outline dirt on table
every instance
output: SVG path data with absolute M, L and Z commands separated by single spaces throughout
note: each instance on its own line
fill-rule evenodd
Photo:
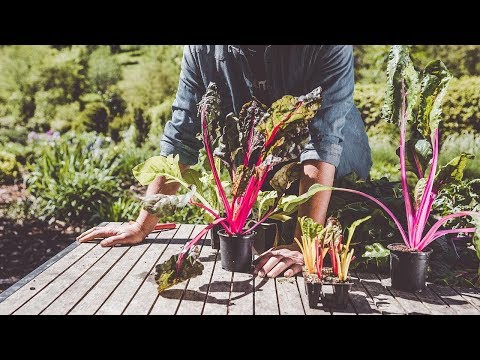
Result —
M 0 293 L 4 290 L 48 260 L 70 244 L 75 240 L 75 236 L 74 229 L 62 227 L 58 225 L 49 225 L 40 221 L 17 221 L 8 216 L 8 204 L 25 198 L 25 191 L 21 185 L 0 186 Z

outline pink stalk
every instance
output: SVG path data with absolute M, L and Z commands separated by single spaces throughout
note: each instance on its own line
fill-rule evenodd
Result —
M 384 210 L 392 219 L 396 225 L 403 239 L 403 240 L 408 248 L 409 244 L 407 236 L 402 226 L 399 221 L 388 207 L 380 201 L 374 197 L 360 191 L 355 190 L 346 188 L 342 188 L 332 187 L 330 189 L 332 190 L 336 190 L 353 193 L 365 197 L 370 200 L 374 202 Z
M 220 223 L 226 219 L 224 218 L 218 218 L 211 223 L 207 226 L 198 234 L 190 241 L 187 243 L 185 245 L 181 252 L 177 261 L 177 274 L 180 269 L 181 264 L 185 255 L 187 254 L 191 247 L 193 247 L 198 241 L 202 239 L 205 234 L 212 228 L 219 223 Z
M 215 219 L 219 218 L 219 216 L 215 211 L 208 207 L 200 203 L 195 202 L 191 200 L 190 202 L 191 204 L 200 208 L 206 211 L 212 215 Z
M 438 238 L 447 234 L 460 233 L 474 233 L 476 230 L 476 228 L 463 228 L 461 229 L 454 229 L 444 230 L 436 232 L 428 243 L 425 243 L 425 246 L 422 248 L 424 248 L 430 244 L 432 242 Z
M 436 173 L 437 166 L 438 160 L 438 143 L 439 138 L 438 129 L 436 129 L 433 135 L 432 144 L 433 142 L 433 152 L 432 163 L 428 179 L 422 197 L 421 202 L 416 214 L 415 223 L 415 232 L 413 237 L 411 240 L 411 247 L 416 249 L 421 241 L 424 230 L 427 223 L 428 219 L 434 199 L 434 194 L 433 196 L 432 190 Z
M 295 110 L 290 113 L 275 126 L 270 136 L 265 143 L 264 148 L 267 148 L 271 143 L 274 139 L 280 128 L 284 123 L 286 121 L 292 116 L 293 116 L 298 109 L 302 106 L 303 102 L 304 101 L 300 102 L 299 103 L 295 109 Z
M 417 171 L 419 175 L 419 178 L 423 178 L 424 176 L 417 154 L 413 150 L 413 156 Z
M 203 136 L 204 142 L 207 155 L 215 182 L 223 204 L 226 211 L 227 217 L 230 218 L 231 216 L 231 212 L 230 205 L 226 197 L 226 195 L 222 185 L 217 171 L 214 162 L 213 156 L 211 150 L 211 145 L 209 141 L 208 135 L 208 131 L 206 119 L 206 111 L 207 110 L 203 109 L 202 114 L 203 120 L 202 118 Z
M 252 115 L 252 124 L 249 132 L 249 136 L 247 142 L 247 147 L 245 152 L 244 161 L 244 166 L 246 166 L 247 168 L 250 159 L 251 145 L 253 137 L 254 129 L 254 115 Z
M 411 242 L 413 239 L 412 235 L 414 230 L 414 214 L 415 210 L 413 209 L 408 187 L 407 179 L 406 166 L 406 153 L 405 148 L 406 138 L 406 124 L 407 120 L 406 111 L 406 97 L 404 81 L 402 79 L 402 114 L 401 121 L 400 144 L 400 166 L 401 170 L 402 190 L 403 195 L 405 203 L 405 208 L 407 221 L 408 233 L 408 239 L 411 247 L 412 246 Z
M 435 223 L 427 233 L 421 242 L 417 245 L 416 249 L 421 251 L 423 248 L 433 241 L 432 239 L 439 228 L 449 220 L 454 218 L 466 216 L 473 216 L 480 217 L 480 212 L 466 211 L 462 211 L 464 212 L 460 212 L 453 214 L 447 215 L 443 217 Z
M 249 229 L 248 228 L 248 232 L 250 232 L 254 230 L 254 229 L 260 225 L 273 213 L 275 209 L 271 209 L 257 222 Z M 245 231 L 240 234 L 242 235 L 246 234 L 246 231 Z

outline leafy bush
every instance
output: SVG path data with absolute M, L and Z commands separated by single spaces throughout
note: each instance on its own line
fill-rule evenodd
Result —
M 121 66 L 111 54 L 109 47 L 105 46 L 100 46 L 91 53 L 88 63 L 88 78 L 92 88 L 95 91 L 105 92 L 109 86 L 116 84 L 122 77 L 122 71 Z
M 141 208 L 140 202 L 133 198 L 131 194 L 125 191 L 116 201 L 109 203 L 109 206 L 104 206 L 99 208 L 98 215 L 98 222 L 106 221 L 104 220 L 108 218 L 108 221 L 125 222 L 136 219 L 138 215 Z
M 78 223 L 94 223 L 102 208 L 109 208 L 123 192 L 115 176 L 115 170 L 118 156 L 108 149 L 108 144 L 103 137 L 92 134 L 76 136 L 70 133 L 53 142 L 53 146 L 45 146 L 40 149 L 41 157 L 33 163 L 28 165 L 27 189 L 37 200 L 39 204 L 39 216 L 43 219 L 60 219 L 64 221 Z
M 103 134 L 107 133 L 108 128 L 109 110 L 103 103 L 99 102 L 88 103 L 85 109 L 75 121 L 73 122 L 72 127 L 75 131 L 82 132 L 86 132 L 95 131 Z
M 8 152 L 0 150 L 0 184 L 12 182 L 17 177 L 18 173 L 18 164 L 14 155 Z
M 441 132 L 444 137 L 452 133 L 457 133 L 463 131 L 473 131 L 480 128 L 480 77 L 466 77 L 459 79 L 453 79 L 448 87 L 448 91 L 444 99 L 443 108 L 443 112 Z M 358 83 L 355 88 L 354 100 L 361 113 L 367 128 L 371 132 L 378 133 L 396 131 L 394 127 L 381 121 L 380 112 L 384 96 L 384 85 L 380 84 L 364 84 Z

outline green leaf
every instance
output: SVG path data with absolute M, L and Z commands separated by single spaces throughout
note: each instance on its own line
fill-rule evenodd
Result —
M 154 156 L 148 159 L 144 162 L 134 167 L 132 171 L 135 178 L 139 181 L 141 185 L 147 185 L 154 181 L 158 176 L 164 176 L 168 179 L 176 181 L 183 181 L 182 175 L 178 164 L 179 156 L 170 155 L 166 157 L 162 156 Z
M 390 252 L 389 250 L 385 248 L 379 243 L 374 243 L 371 245 L 366 245 L 365 247 L 365 251 L 362 255 L 362 257 L 367 258 L 383 258 L 387 256 L 389 256 Z
M 292 219 L 290 216 L 279 213 L 278 214 L 274 214 L 270 216 L 269 215 L 269 219 L 284 222 L 289 220 Z
M 449 162 L 445 165 L 440 168 L 436 176 L 435 180 L 434 189 L 438 190 L 442 188 L 446 184 L 460 182 L 463 178 L 463 173 L 468 163 L 468 161 L 475 158 L 473 154 L 463 153 L 461 155 L 456 157 Z
M 304 216 L 298 219 L 302 232 L 302 235 L 308 238 L 309 239 L 315 239 L 321 233 L 323 229 L 323 225 L 315 222 L 314 220 L 308 217 Z
M 417 131 L 406 143 L 406 166 L 407 170 L 412 172 L 419 178 L 424 176 L 429 164 L 431 158 L 433 153 L 432 148 L 430 141 L 423 139 L 418 138 L 419 135 Z M 399 148 L 396 153 L 399 154 Z
M 289 215 L 296 211 L 300 205 L 306 202 L 314 195 L 318 192 L 323 190 L 327 190 L 331 189 L 331 188 L 318 184 L 313 184 L 307 192 L 299 196 L 293 195 L 284 196 L 280 199 L 278 207 L 280 210 L 279 214 L 285 215 Z
M 418 81 L 418 74 L 414 67 L 410 57 L 408 46 L 400 45 L 394 45 L 389 52 L 387 70 L 387 83 L 384 103 L 382 109 L 382 117 L 388 121 L 396 124 L 400 123 L 402 100 L 402 80 L 404 81 L 407 94 L 407 118 L 409 118 L 413 108 L 417 102 L 417 95 L 419 86 Z
M 416 209 L 418 208 L 421 202 L 421 199 L 423 195 L 427 182 L 426 178 L 422 178 L 420 179 L 419 179 L 414 189 L 414 204 Z
M 301 169 L 300 163 L 295 162 L 285 165 L 276 172 L 270 181 L 270 185 L 280 194 L 282 194 L 299 178 Z
M 436 60 L 428 64 L 423 71 L 418 102 L 415 107 L 414 116 L 416 125 L 421 134 L 426 138 L 430 137 L 433 132 L 437 129 L 441 119 L 442 107 L 442 102 L 447 90 L 447 86 L 451 79 L 451 75 L 442 61 Z
M 178 210 L 186 206 L 189 202 L 196 190 L 194 187 L 193 187 L 191 192 L 183 195 L 169 195 L 159 194 L 147 195 L 141 198 L 142 202 L 143 208 L 151 214 L 161 217 L 174 215 Z
M 237 167 L 234 175 L 231 190 L 231 194 L 234 196 L 241 196 L 243 195 L 250 180 L 253 175 L 253 169 L 243 166 L 245 165 L 241 165 Z
M 346 245 L 347 250 L 348 249 L 352 238 L 355 232 L 356 228 L 364 222 L 369 220 L 373 216 L 368 216 L 363 218 L 362 218 L 355 221 L 351 223 L 351 225 L 347 228 L 348 232 L 348 237 Z
M 156 265 L 155 270 L 156 268 L 155 280 L 158 285 L 158 292 L 160 293 L 176 284 L 194 277 L 201 275 L 204 269 L 203 264 L 198 261 L 199 247 L 195 247 L 189 254 L 185 260 L 181 263 L 179 271 L 177 273 L 177 262 L 180 254 L 173 254 L 169 259 L 162 263 Z
M 274 205 L 278 195 L 276 191 L 260 191 L 257 197 L 256 201 L 252 210 L 256 215 L 256 219 L 259 220 L 265 215 L 269 208 L 270 208 Z

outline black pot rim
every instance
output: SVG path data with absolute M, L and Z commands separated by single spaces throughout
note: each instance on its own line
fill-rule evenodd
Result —
M 256 236 L 257 232 L 255 231 L 253 231 L 247 234 L 243 235 L 233 234 L 235 235 L 230 235 L 226 233 L 225 229 L 221 228 L 223 229 L 218 230 L 217 234 L 224 237 L 235 238 L 248 238 Z
M 401 245 L 406 246 L 404 243 L 393 243 L 388 245 L 387 244 L 387 249 L 396 254 L 403 254 L 413 256 L 430 256 L 433 251 L 433 249 L 431 248 L 425 248 L 421 251 L 408 252 L 392 249 L 390 248 L 393 246 Z

